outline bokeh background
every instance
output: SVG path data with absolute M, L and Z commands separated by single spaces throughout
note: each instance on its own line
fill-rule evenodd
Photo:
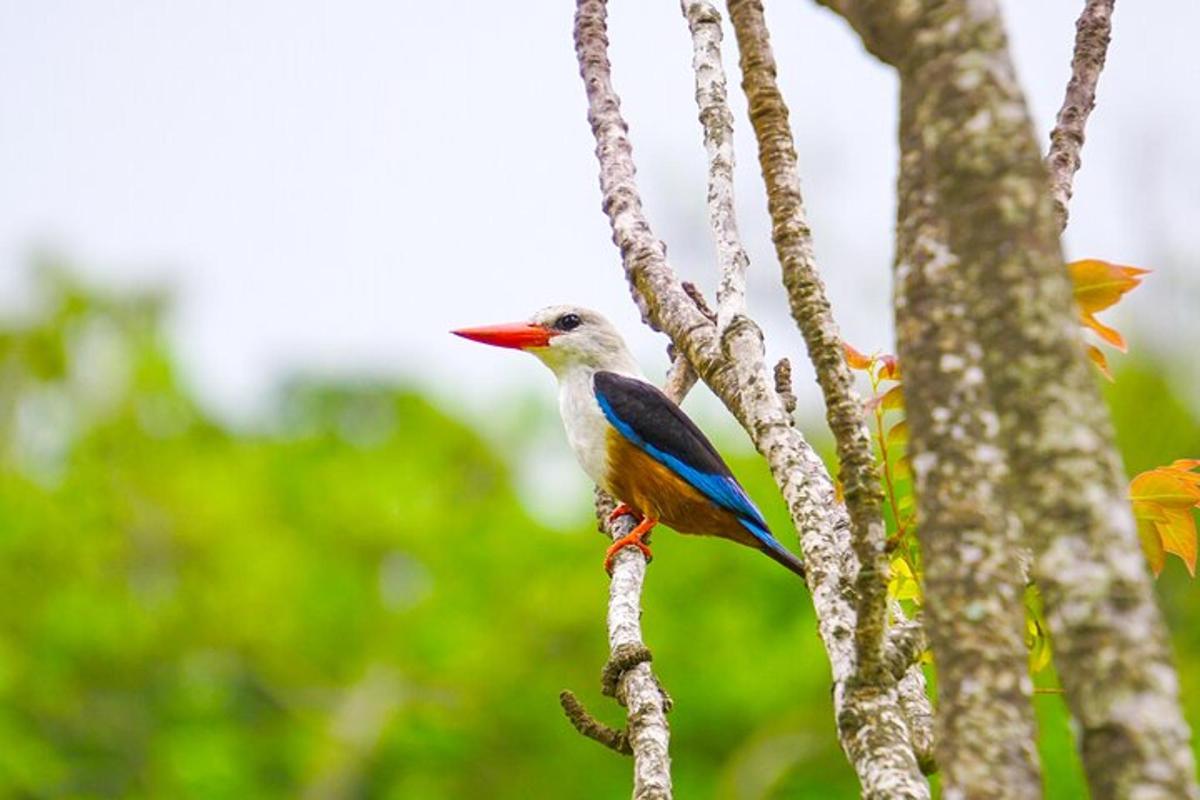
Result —
M 0 797 L 614 797 L 628 791 L 629 763 L 574 733 L 558 710 L 557 691 L 572 687 L 599 716 L 616 723 L 621 711 L 598 693 L 606 587 L 587 489 L 561 438 L 549 375 L 532 360 L 449 338 L 449 327 L 518 318 L 549 302 L 584 302 L 618 321 L 652 376 L 664 371 L 663 340 L 638 325 L 599 206 L 592 146 L 570 40 L 572 3 L 246 3 L 45 0 L 0 3 L 0 597 Z M 1107 392 L 1130 474 L 1200 451 L 1200 362 L 1196 357 L 1200 251 L 1200 68 L 1189 54 L 1200 6 L 1168 0 L 1117 8 L 1116 33 L 1076 187 L 1066 251 L 1155 270 L 1107 319 L 1131 340 Z M 658 671 L 675 699 L 672 746 L 678 795 L 691 798 L 852 797 L 856 784 L 833 735 L 827 669 L 804 588 L 773 563 L 730 544 L 659 534 L 643 619 Z M 833 16 L 802 1 L 767 6 L 796 133 L 819 257 L 847 337 L 863 350 L 888 349 L 896 84 Z M 689 39 L 675 3 L 612 3 L 614 74 L 629 117 L 648 210 L 680 273 L 711 288 L 714 264 L 704 216 L 704 159 L 692 100 Z M 806 432 L 827 451 L 820 405 L 780 292 L 743 104 L 736 95 L 742 223 L 753 261 L 751 304 L 766 326 L 772 355 L 793 357 Z M 1062 98 L 1078 2 L 1007 0 L 1013 52 L 1043 137 Z M 1200 728 L 1199 588 L 1175 559 L 1157 582 L 1174 636 L 1189 719 Z M 700 387 L 687 402 L 779 531 L 789 527 L 766 470 L 716 402 Z M 1049 795 L 1075 798 L 1083 789 L 1059 696 L 1038 694 Z

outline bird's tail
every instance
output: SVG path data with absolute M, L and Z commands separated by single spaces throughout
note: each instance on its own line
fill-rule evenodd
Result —
M 753 521 L 742 518 L 739 522 L 753 534 L 760 544 L 760 549 L 771 558 L 801 577 L 805 577 L 805 567 L 803 561 L 780 543 L 765 526 Z

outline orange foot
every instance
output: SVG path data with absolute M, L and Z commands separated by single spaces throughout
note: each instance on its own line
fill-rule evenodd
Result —
M 612 574 L 613 561 L 617 553 L 625 547 L 632 546 L 641 551 L 648 564 L 652 559 L 652 553 L 649 547 L 644 541 L 657 523 L 656 519 L 645 517 L 629 534 L 616 541 L 607 549 L 603 566 L 608 574 Z
M 610 524 L 614 522 L 620 517 L 624 515 L 629 515 L 635 518 L 639 522 L 644 519 L 643 515 L 637 512 L 628 505 L 624 503 L 620 503 L 610 514 L 607 519 Z

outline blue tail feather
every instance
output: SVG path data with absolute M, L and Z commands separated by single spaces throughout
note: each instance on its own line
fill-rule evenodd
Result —
M 761 550 L 776 561 L 802 577 L 804 576 L 804 564 L 797 556 L 783 546 L 770 532 L 765 525 L 745 518 L 739 518 L 739 522 L 761 543 Z

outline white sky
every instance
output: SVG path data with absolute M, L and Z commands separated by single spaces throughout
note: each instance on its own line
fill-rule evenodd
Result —
M 253 407 L 279 378 L 295 367 L 410 374 L 477 409 L 496 392 L 550 384 L 533 360 L 472 345 L 445 334 L 450 327 L 518 318 L 550 302 L 576 302 L 599 308 L 626 329 L 652 374 L 662 367 L 661 341 L 638 326 L 599 205 L 595 160 L 571 43 L 572 2 L 214 2 L 210 0 L 0 0 L 0 297 L 20 298 L 28 253 L 49 244 L 109 284 L 165 283 L 178 289 L 173 334 L 190 382 L 214 405 L 235 415 Z M 1195 333 L 1200 284 L 1192 265 L 1200 255 L 1200 62 L 1194 56 L 1200 6 L 1195 0 L 1144 0 L 1117 4 L 1113 45 L 1089 133 L 1067 242 L 1071 257 L 1097 256 L 1158 270 L 1114 320 L 1138 319 L 1147 344 Z M 847 338 L 864 350 L 888 346 L 896 109 L 894 78 L 864 53 L 842 22 L 806 0 L 773 0 L 767 9 L 798 144 L 818 255 Z M 616 85 L 625 103 L 649 215 L 679 271 L 711 288 L 714 270 L 704 215 L 704 159 L 692 97 L 689 38 L 675 1 L 614 0 L 611 22 Z M 1010 0 L 1004 3 L 1020 72 L 1044 142 L 1065 85 L 1078 0 Z M 802 353 L 781 296 L 743 100 L 731 90 L 737 119 L 742 226 L 753 258 L 752 306 L 765 318 L 774 355 Z M 740 77 L 729 32 L 725 57 L 733 91 Z

